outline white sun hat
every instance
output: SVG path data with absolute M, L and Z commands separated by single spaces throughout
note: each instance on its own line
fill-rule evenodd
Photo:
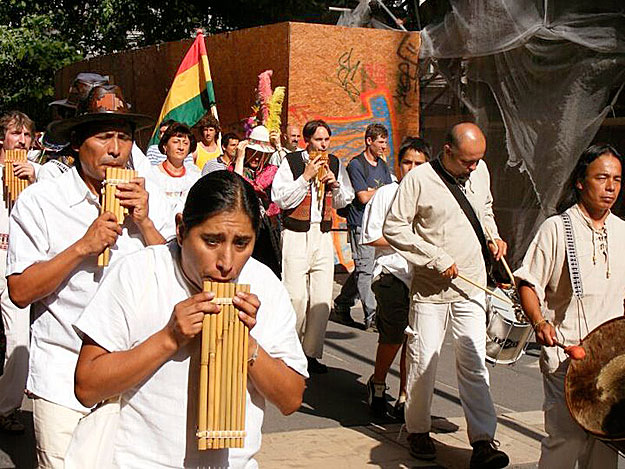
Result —
M 270 144 L 269 132 L 266 127 L 262 125 L 258 125 L 252 129 L 252 131 L 248 139 L 249 141 L 247 147 L 253 150 L 262 152 L 267 153 L 273 153 L 277 150 Z

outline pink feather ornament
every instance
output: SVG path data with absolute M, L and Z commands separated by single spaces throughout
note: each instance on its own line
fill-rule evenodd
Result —
M 260 100 L 261 108 L 262 124 L 265 124 L 269 116 L 269 105 L 271 98 L 272 94 L 271 79 L 273 72 L 272 70 L 266 70 L 258 76 L 259 80 L 258 85 L 258 93 Z

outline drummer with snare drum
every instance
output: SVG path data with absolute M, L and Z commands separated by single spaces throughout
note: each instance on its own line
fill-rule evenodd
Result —
M 538 342 L 543 345 L 540 362 L 544 388 L 544 422 L 547 435 L 543 440 L 539 467 L 552 469 L 581 467 L 606 469 L 617 467 L 617 453 L 584 431 L 570 416 L 564 397 L 564 382 L 569 360 L 562 349 L 554 346 L 556 341 L 568 346 L 577 344 L 593 329 L 611 318 L 623 315 L 623 303 L 625 295 L 625 265 L 619 257 L 625 244 L 625 222 L 610 212 L 621 190 L 622 158 L 611 145 L 592 145 L 582 154 L 568 180 L 557 206 L 558 215 L 549 218 L 540 227 L 526 254 L 521 267 L 515 272 L 522 306 L 535 331 Z
M 434 444 L 429 435 L 431 427 L 431 405 L 437 364 L 447 325 L 451 324 L 455 344 L 459 390 L 468 425 L 469 440 L 473 447 L 470 467 L 504 468 L 509 462 L 507 455 L 498 449 L 494 440 L 497 420 L 490 392 L 488 371 L 485 364 L 486 346 L 486 317 L 484 292 L 458 277 L 458 273 L 480 285 L 486 285 L 485 257 L 489 252 L 482 226 L 492 233 L 496 243 L 488 245 L 498 258 L 506 254 L 506 243 L 499 239 L 493 213 L 488 169 L 482 160 L 486 147 L 485 136 L 475 124 L 461 123 L 451 129 L 441 158 L 413 169 L 403 178 L 386 218 L 383 233 L 389 244 L 413 265 L 413 278 L 411 286 L 412 303 L 409 315 L 409 326 L 415 332 L 408 340 L 408 375 L 405 420 L 409 432 L 410 454 L 419 459 L 431 460 L 436 457 Z

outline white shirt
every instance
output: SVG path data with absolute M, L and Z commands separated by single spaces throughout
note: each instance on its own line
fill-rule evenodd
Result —
M 446 279 L 440 274 L 455 263 L 460 274 L 481 285 L 486 285 L 486 271 L 480 243 L 468 219 L 455 198 L 429 163 L 425 163 L 410 171 L 402 180 L 387 214 L 383 230 L 384 236 L 393 247 L 412 264 L 413 274 L 411 289 L 414 301 L 437 303 L 448 303 L 474 297 L 480 293 L 479 289 L 458 278 L 452 280 Z M 481 160 L 462 187 L 482 226 L 488 229 L 496 240 L 499 236 L 493 213 L 489 174 L 485 161 Z
M 200 169 L 192 163 L 190 164 L 185 164 L 185 175 L 178 177 L 173 177 L 162 171 L 160 164 L 157 166 L 150 166 L 150 174 L 145 176 L 154 182 L 163 192 L 172 206 L 174 214 L 184 211 L 183 210 L 189 190 L 193 185 L 201 176 Z
M 98 197 L 89 190 L 76 169 L 72 169 L 55 179 L 46 180 L 30 186 L 22 192 L 10 216 L 10 239 L 6 275 L 19 274 L 35 263 L 50 260 L 80 239 L 95 219 L 99 216 L 100 208 Z M 78 317 L 93 295 L 101 278 L 103 269 L 97 266 L 97 255 L 81 262 L 70 276 L 62 283 L 58 290 L 32 305 L 35 319 L 31 329 L 32 333 L 28 382 L 27 389 L 36 395 L 54 403 L 73 409 L 83 411 L 87 410 L 74 397 L 74 371 L 81 343 L 71 325 Z M 146 180 L 146 187 L 150 193 L 149 202 L 149 215 L 157 230 L 167 239 L 175 235 L 174 217 L 170 212 L 168 202 Z M 127 217 L 122 227 L 123 232 L 111 250 L 111 265 L 122 256 L 145 246 L 138 227 Z
M 273 181 L 271 194 L 272 200 L 283 210 L 293 209 L 299 205 L 304 199 L 310 188 L 313 201 L 317 199 L 317 190 L 312 180 L 307 182 L 301 174 L 295 181 L 287 159 L 285 158 L 277 171 Z M 337 179 L 339 187 L 332 190 L 332 204 L 335 209 L 343 208 L 351 202 L 355 195 L 348 175 L 344 166 L 339 159 L 339 173 Z M 312 203 L 311 210 L 310 223 L 320 223 L 322 218 L 320 204 Z M 307 152 L 303 150 L 302 155 L 306 165 L 309 160 L 309 156 Z
M 529 246 L 520 268 L 513 273 L 518 281 L 525 281 L 533 286 L 539 300 L 544 318 L 554 324 L 557 339 L 565 345 L 576 345 L 592 330 L 608 320 L 623 315 L 623 301 L 625 297 L 625 265 L 622 261 L 622 251 L 625 244 L 625 221 L 610 213 L 604 224 L 607 234 L 607 241 L 601 242 L 599 231 L 593 228 L 592 223 L 575 204 L 565 212 L 570 215 L 583 291 L 581 303 L 572 296 L 572 289 L 567 261 L 564 225 L 561 216 L 550 217 L 541 225 L 535 237 Z M 541 370 L 546 373 L 554 372 L 568 357 L 560 347 L 542 347 L 540 362 Z M 606 253 L 602 252 L 602 245 L 607 246 Z
M 261 430 L 266 402 L 255 388 L 252 380 L 248 378 L 246 408 L 246 436 L 245 447 L 241 449 L 198 451 L 196 438 L 199 373 L 200 338 L 199 336 L 161 366 L 142 383 L 124 392 L 121 398 L 121 414 L 113 461 L 117 467 L 150 468 L 215 467 L 256 468 L 257 464 L 252 458 L 261 446 Z M 110 269 L 92 300 L 74 326 L 108 351 L 124 351 L 133 348 L 163 328 L 170 319 L 175 305 L 194 294 L 179 267 L 179 246 L 173 241 L 169 246 L 153 246 L 127 256 Z M 262 303 L 257 315 L 257 323 L 250 333 L 268 354 L 283 361 L 302 376 L 307 377 L 307 362 L 295 330 L 295 314 L 286 289 L 269 268 L 250 257 L 235 283 L 248 284 Z
M 54 159 L 48 161 L 44 164 L 42 166 L 38 173 L 37 180 L 40 181 L 48 179 L 53 179 L 59 176 L 71 168 L 58 160 Z
M 398 189 L 398 184 L 395 182 L 380 187 L 366 205 L 364 209 L 360 244 L 367 244 L 377 240 L 383 237 L 383 226 L 386 215 Z M 372 273 L 373 279 L 377 276 L 384 270 L 398 278 L 410 289 L 412 277 L 412 271 L 410 266 L 406 259 L 389 246 L 375 246 L 375 259 Z
M 150 161 L 136 143 L 137 142 L 133 142 L 130 158 L 133 168 L 138 171 L 142 177 L 146 174 L 151 170 L 151 165 Z

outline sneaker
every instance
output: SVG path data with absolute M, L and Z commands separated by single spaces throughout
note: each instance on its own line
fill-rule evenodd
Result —
M 346 310 L 338 308 L 334 308 L 331 312 L 329 319 L 333 322 L 352 327 L 357 324 L 355 320 L 351 317 L 349 308 Z
M 316 358 L 308 357 L 307 356 L 308 366 L 308 372 L 311 373 L 320 374 L 324 374 L 328 373 L 328 370 L 327 366 L 319 362 Z
M 413 433 L 408 435 L 409 451 L 412 456 L 418 459 L 430 461 L 436 459 L 436 449 L 433 441 L 429 434 L 430 433 Z
M 0 431 L 8 433 L 12 433 L 19 434 L 25 432 L 25 427 L 20 418 L 20 410 L 15 408 L 12 412 L 5 416 L 0 416 Z
M 373 315 L 369 317 L 364 319 L 364 330 L 367 331 L 378 332 L 376 325 L 375 316 L 375 315 Z
M 405 417 L 404 413 L 405 407 L 405 400 L 400 401 L 399 399 L 398 399 L 395 404 L 393 410 L 393 417 L 398 421 L 404 423 L 405 421 Z
M 495 440 L 483 440 L 472 443 L 473 449 L 470 461 L 470 469 L 496 469 L 508 466 L 509 460 L 508 456 L 502 451 L 498 450 L 499 442 Z
M 385 417 L 387 413 L 386 406 L 387 404 L 385 396 L 386 387 L 385 383 L 379 384 L 373 382 L 373 374 L 367 382 L 367 401 L 372 414 L 377 417 Z

